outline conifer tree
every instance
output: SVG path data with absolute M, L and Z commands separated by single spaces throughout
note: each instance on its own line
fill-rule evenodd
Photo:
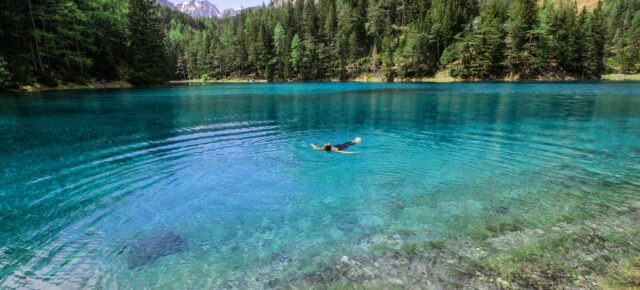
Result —
M 38 82 L 56 85 L 61 82 L 86 82 L 98 79 L 127 79 L 136 84 L 163 83 L 170 73 L 174 79 L 199 78 L 204 74 L 217 78 L 243 78 L 252 77 L 281 80 L 347 79 L 371 72 L 408 78 L 431 76 L 446 65 L 454 76 L 471 79 L 499 79 L 507 77 L 525 79 L 547 78 L 596 79 L 606 72 L 637 73 L 640 69 L 640 2 L 636 0 L 605 0 L 592 11 L 577 8 L 574 0 L 546 0 L 539 9 L 539 0 L 312 0 L 285 1 L 283 5 L 264 5 L 243 10 L 239 15 L 220 19 L 199 19 L 155 4 L 153 0 L 5 0 L 0 3 L 0 56 L 4 57 L 2 86 L 7 86 L 6 76 L 10 75 L 9 86 Z
M 164 34 L 160 25 L 160 21 L 155 10 L 156 8 L 153 0 L 129 0 L 128 25 L 131 46 L 130 49 L 130 63 L 127 80 L 135 85 L 141 85 L 160 84 L 166 82 L 167 78 L 167 58 L 165 53 L 164 38 Z
M 487 4 L 487 5 L 479 18 L 475 20 L 453 49 L 454 56 L 459 62 L 451 68 L 451 76 L 460 77 L 466 79 L 486 79 L 501 78 L 504 71 L 502 61 L 504 57 L 505 44 L 504 39 L 506 34 L 503 23 L 507 20 L 507 3 L 504 1 L 493 1 Z
M 7 64 L 5 60 L 0 55 L 0 88 L 4 88 L 9 86 L 11 83 L 11 75 L 9 71 L 7 71 L 6 66 Z
M 284 75 L 283 68 L 284 70 L 284 59 L 286 48 L 286 41 L 285 43 L 286 34 L 280 22 L 279 21 L 274 29 L 273 38 L 273 44 L 275 52 L 274 56 L 274 60 L 276 67 L 277 76 L 282 78 Z
M 545 64 L 544 51 L 544 31 L 540 28 L 538 18 L 538 5 L 536 0 L 515 0 L 512 4 L 509 12 L 510 16 L 508 23 L 508 27 L 507 47 L 505 63 L 509 72 L 509 79 L 517 76 L 521 79 L 529 79 L 536 78 L 542 71 Z
M 295 34 L 291 44 L 290 62 L 291 62 L 292 75 L 297 79 L 301 78 L 300 77 L 300 66 L 302 62 L 302 56 L 304 48 L 298 34 Z
M 584 65 L 584 73 L 588 79 L 589 78 L 599 79 L 601 75 L 605 70 L 604 58 L 605 56 L 605 32 L 604 21 L 602 13 L 602 2 L 599 2 L 597 7 L 594 10 L 589 20 L 585 24 L 587 28 L 586 30 L 587 35 L 586 49 Z

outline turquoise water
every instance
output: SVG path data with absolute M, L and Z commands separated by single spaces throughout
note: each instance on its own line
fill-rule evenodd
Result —
M 344 256 L 373 255 L 372 246 L 383 237 L 402 237 L 386 244 L 414 240 L 456 242 L 472 245 L 484 239 L 477 231 L 481 224 L 508 217 L 518 217 L 525 227 L 544 228 L 556 222 L 605 216 L 611 209 L 640 204 L 640 83 L 516 83 L 400 84 L 309 83 L 305 84 L 249 84 L 109 90 L 64 91 L 0 97 L 0 288 L 227 287 L 270 287 L 269 281 L 298 281 L 322 271 Z M 364 141 L 349 149 L 360 154 L 346 155 L 311 150 L 310 143 L 343 143 L 359 135 Z M 143 254 L 143 262 L 130 264 L 134 249 L 156 244 Z M 178 237 L 180 248 L 163 242 L 167 236 Z

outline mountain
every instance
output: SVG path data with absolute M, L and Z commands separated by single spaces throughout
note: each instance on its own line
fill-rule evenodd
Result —
M 178 10 L 182 12 L 190 15 L 195 18 L 201 18 L 220 17 L 223 15 L 216 6 L 205 0 L 203 1 L 196 1 L 192 0 L 190 1 L 186 1 L 178 5 Z
M 178 8 L 174 4 L 167 0 L 156 0 L 156 4 L 157 3 L 161 5 L 165 6 L 171 9 L 172 10 L 178 10 Z
M 173 10 L 177 10 L 190 15 L 195 18 L 223 17 L 223 15 L 217 7 L 206 0 L 198 1 L 192 0 L 188 1 L 175 5 L 167 0 L 155 0 L 159 4 L 165 6 Z M 234 16 L 238 13 L 235 10 L 231 9 L 234 14 L 230 14 L 230 16 Z M 230 10 L 229 13 L 233 13 Z
M 222 12 L 222 16 L 225 17 L 233 17 L 239 15 L 241 12 L 241 10 L 237 10 L 233 9 L 229 8 L 231 9 L 226 9 Z
M 277 7 L 277 6 L 281 6 L 290 1 L 293 4 L 295 4 L 295 0 L 271 0 L 270 4 Z M 316 2 L 317 4 L 317 1 Z

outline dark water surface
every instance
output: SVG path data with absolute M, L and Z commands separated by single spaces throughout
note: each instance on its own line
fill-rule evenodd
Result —
M 498 249 L 509 244 L 507 237 L 534 229 L 546 232 L 559 224 L 606 218 L 613 212 L 640 208 L 640 83 L 530 83 L 398 84 L 309 83 L 305 84 L 253 84 L 111 90 L 80 90 L 0 97 L 0 288 L 229 287 L 277 287 L 277 281 L 309 281 L 347 257 L 374 257 L 378 244 L 397 249 L 412 241 L 432 241 L 463 244 L 459 252 L 484 246 Z M 349 149 L 361 154 L 343 155 L 311 150 L 309 144 L 340 143 L 362 136 L 363 142 Z M 518 223 L 494 223 L 507 219 Z

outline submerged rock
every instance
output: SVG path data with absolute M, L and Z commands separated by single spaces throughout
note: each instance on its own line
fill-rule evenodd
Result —
M 188 248 L 187 242 L 180 236 L 171 232 L 158 234 L 137 240 L 131 247 L 131 249 L 126 259 L 129 269 L 134 269 L 151 263 L 162 257 L 186 251 Z
M 511 212 L 511 209 L 507 207 L 503 206 L 487 206 L 489 207 L 485 207 L 484 210 L 490 213 L 501 214 L 503 215 Z

